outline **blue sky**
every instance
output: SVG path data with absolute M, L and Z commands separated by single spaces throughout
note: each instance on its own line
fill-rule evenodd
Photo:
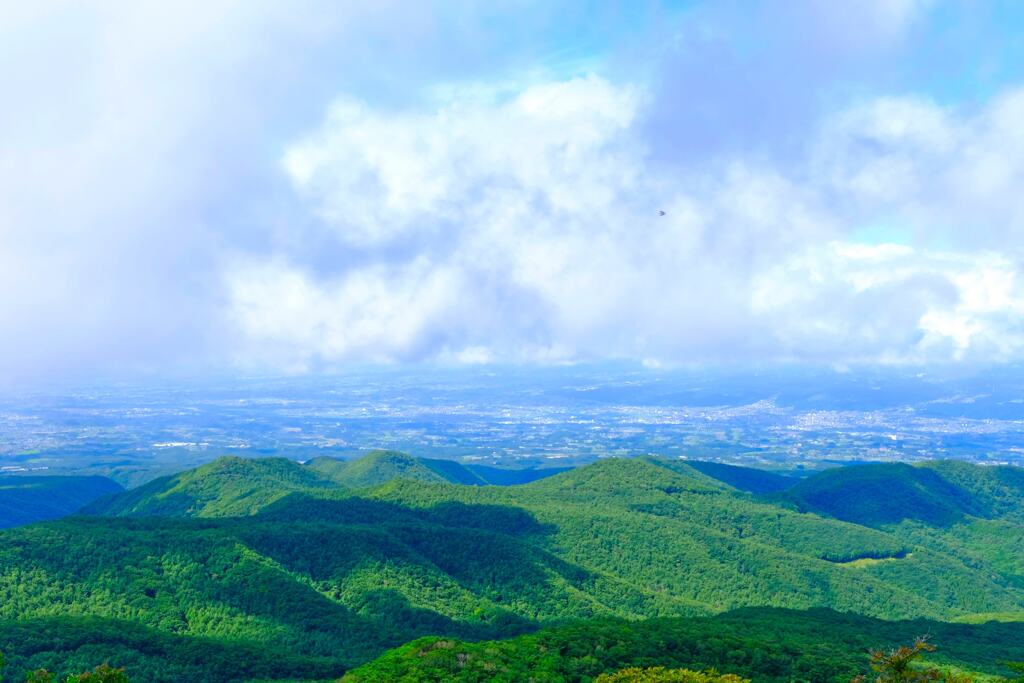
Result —
M 863 2 L 472 2 L 282 3 L 217 0 L 202 3 L 12 2 L 0 9 L 0 252 L 0 376 L 17 379 L 203 369 L 315 372 L 368 363 L 555 363 L 617 359 L 657 366 L 778 362 L 821 364 L 993 364 L 1024 360 L 1024 10 L 1020 3 L 871 0 Z

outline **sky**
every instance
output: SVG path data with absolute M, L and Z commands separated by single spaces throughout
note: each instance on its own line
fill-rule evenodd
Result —
M 364 364 L 546 364 L 612 360 L 662 367 L 776 362 L 831 365 L 993 365 L 1024 362 L 1024 10 L 1018 2 L 911 0 L 719 2 L 398 2 L 211 0 L 166 3 L 43 0 L 0 7 L 0 379 L 236 369 L 272 373 L 318 373 Z

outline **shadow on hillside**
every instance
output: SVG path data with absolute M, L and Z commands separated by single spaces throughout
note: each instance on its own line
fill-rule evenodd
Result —
M 468 538 L 452 527 L 415 523 L 353 525 L 273 523 L 253 517 L 210 519 L 114 518 L 79 517 L 5 532 L 9 559 L 41 571 L 25 590 L 46 595 L 48 609 L 72 606 L 98 615 L 109 614 L 110 604 L 82 599 L 90 591 L 114 596 L 113 606 L 124 604 L 164 631 L 215 633 L 239 642 L 255 642 L 271 636 L 278 647 L 296 655 L 326 657 L 351 663 L 364 661 L 385 649 L 423 635 L 437 634 L 476 639 L 497 638 L 532 630 L 537 624 L 496 605 L 474 613 L 465 596 L 457 596 L 437 611 L 411 606 L 410 599 L 427 605 L 446 596 L 433 592 L 457 586 L 457 579 L 444 577 L 412 544 L 443 535 L 464 546 Z M 527 581 L 538 581 L 544 573 L 525 554 L 526 544 L 515 544 L 525 552 L 511 554 Z M 496 578 L 491 590 L 513 592 L 515 586 Z M 482 584 L 488 583 L 483 573 L 462 567 Z M 469 528 L 465 533 L 485 534 Z
M 472 640 L 502 638 L 532 631 L 538 627 L 537 623 L 503 610 L 495 610 L 472 621 L 455 620 L 429 609 L 413 606 L 405 595 L 395 589 L 384 588 L 370 591 L 361 596 L 362 605 L 359 611 L 369 613 L 383 624 L 402 625 L 401 633 L 395 644 L 406 643 L 408 633 L 415 633 L 417 637 L 424 635 L 441 635 Z
M 399 522 L 424 523 L 466 529 L 480 529 L 518 537 L 550 534 L 555 530 L 554 526 L 538 522 L 533 515 L 524 509 L 513 506 L 440 502 L 428 508 L 416 508 L 385 501 L 356 497 L 331 500 L 302 493 L 291 493 L 261 510 L 254 518 L 277 521 L 325 522 L 335 524 L 391 524 Z
M 701 620 L 761 642 L 784 641 L 819 644 L 825 639 L 844 643 L 846 652 L 859 653 L 913 642 L 916 638 L 927 635 L 945 657 L 984 664 L 987 669 L 998 669 L 999 661 L 1024 659 L 1024 622 L 991 622 L 979 624 L 965 624 L 926 619 L 892 620 L 880 619 L 849 612 L 840 612 L 825 608 L 813 608 L 806 610 L 766 607 L 743 607 Z
M 965 489 L 945 479 L 934 471 L 901 463 L 878 463 L 823 471 L 806 479 L 784 492 L 763 497 L 768 502 L 793 504 L 800 512 L 814 513 L 870 527 L 881 527 L 898 524 L 904 521 L 914 521 L 941 528 L 947 528 L 961 522 L 968 516 L 991 517 L 992 513 Z
M 512 605 L 542 606 L 539 612 L 557 613 L 571 597 L 571 590 L 587 591 L 600 579 L 592 572 L 559 558 L 546 549 L 542 540 L 555 529 L 536 520 L 528 511 L 512 506 L 466 504 L 448 501 L 426 509 L 411 508 L 389 502 L 358 498 L 324 500 L 302 494 L 291 494 L 252 519 L 253 523 L 242 535 L 247 545 L 292 571 L 305 574 L 318 581 L 335 586 L 352 580 L 353 575 L 363 571 L 371 582 L 408 582 L 407 591 L 446 591 L 454 604 L 467 598 L 450 592 L 465 590 L 489 609 L 514 630 L 523 630 L 530 621 L 511 616 Z M 289 528 L 287 546 L 278 543 L 277 523 L 302 521 Z

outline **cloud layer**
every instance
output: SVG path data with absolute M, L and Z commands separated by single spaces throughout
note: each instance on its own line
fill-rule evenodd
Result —
M 884 98 L 835 113 L 808 138 L 803 162 L 784 168 L 736 155 L 696 167 L 653 163 L 635 126 L 650 98 L 638 85 L 617 85 L 592 76 L 530 86 L 506 99 L 454 94 L 440 109 L 383 112 L 349 98 L 334 103 L 320 129 L 288 148 L 282 163 L 293 184 L 334 240 L 359 257 L 337 269 L 312 269 L 282 256 L 239 263 L 227 276 L 234 315 L 253 352 L 297 368 L 355 360 L 398 361 L 430 359 L 529 361 L 630 358 L 666 363 L 735 360 L 810 360 L 820 362 L 1014 361 L 1023 351 L 1024 276 L 1008 239 L 1023 224 L 1013 188 L 1024 167 L 1017 110 L 1024 96 L 1010 91 L 975 113 L 954 112 L 917 98 Z M 875 245 L 860 238 L 865 220 L 894 226 Z
M 622 358 L 665 364 L 711 361 L 920 362 L 1023 361 L 1021 239 L 1024 235 L 1024 61 L 1016 51 L 1021 17 L 994 6 L 879 0 L 849 6 L 815 0 L 695 3 L 513 3 L 385 2 L 365 7 L 314 0 L 292 4 L 214 0 L 170 5 L 70 2 L 11 4 L 0 15 L 0 322 L 0 380 L 189 367 L 303 371 L 358 362 L 546 362 Z

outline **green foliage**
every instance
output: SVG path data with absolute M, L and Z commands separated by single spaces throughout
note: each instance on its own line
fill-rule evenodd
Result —
M 131 680 L 149 683 L 217 683 L 259 680 L 314 679 L 338 678 L 347 668 L 339 659 L 296 654 L 291 647 L 269 643 L 242 642 L 231 637 L 199 637 L 169 633 L 128 620 L 73 616 L 54 616 L 0 622 L 0 645 L 9 655 L 6 681 L 23 681 L 29 672 L 41 669 L 67 674 L 91 668 L 98 660 L 124 667 Z
M 116 669 L 104 663 L 91 671 L 75 674 L 70 674 L 60 680 L 53 674 L 47 670 L 41 669 L 30 673 L 27 678 L 27 683 L 65 683 L 130 683 L 129 678 L 125 673 L 124 669 Z
M 1016 674 L 1013 678 L 1008 678 L 1007 683 L 1024 683 L 1024 662 L 1004 662 L 1005 666 Z
M 932 681 L 942 681 L 946 683 L 971 683 L 972 677 L 953 674 L 938 669 L 925 666 L 919 661 L 924 653 L 933 652 L 937 649 L 928 642 L 926 637 L 918 637 L 912 646 L 902 646 L 889 650 L 874 650 L 870 656 L 870 667 L 873 673 L 872 680 L 876 683 L 926 683 Z M 855 683 L 866 680 L 866 676 L 854 679 Z
M 469 466 L 452 460 L 420 458 L 419 462 L 438 475 L 445 481 L 449 483 L 464 485 L 484 485 L 491 483 Z
M 121 491 L 121 487 L 111 479 L 98 476 L 36 476 L 6 475 L 0 477 L 0 528 L 4 528 L 63 517 L 72 514 L 85 505 L 101 497 Z
M 896 524 L 904 520 L 914 520 L 935 526 L 946 526 L 963 519 L 965 515 L 978 513 L 983 509 L 968 491 L 945 479 L 933 470 L 900 463 L 892 463 L 836 468 L 824 471 L 807 478 L 786 491 L 781 498 L 792 502 L 802 511 L 812 512 L 871 527 Z
M 1006 517 L 1024 522 L 1024 468 L 1008 466 L 988 467 L 960 461 L 944 460 L 924 463 L 922 467 L 935 472 L 948 482 L 970 493 L 975 508 L 981 516 L 989 518 Z
M 341 460 L 329 457 L 315 458 L 308 463 L 308 468 L 331 480 L 353 489 L 364 489 L 378 486 L 396 478 L 400 478 L 428 482 L 478 486 L 483 485 L 499 485 L 503 486 L 529 483 L 563 471 L 569 468 L 543 468 L 509 469 L 471 464 L 464 464 L 451 460 L 417 458 L 395 451 L 377 450 L 355 460 Z
M 198 468 L 155 480 L 119 495 L 97 501 L 82 511 L 89 514 L 131 516 L 196 517 L 221 517 L 253 514 L 290 493 L 338 490 L 338 485 L 286 458 L 247 459 L 236 457 L 223 457 Z
M 663 667 L 653 667 L 645 668 L 631 667 L 610 674 L 606 673 L 600 675 L 595 679 L 595 683 L 750 683 L 749 680 L 730 674 L 720 674 L 714 671 L 706 672 L 699 672 L 686 669 L 667 669 Z
M 441 483 L 447 482 L 446 477 L 424 464 L 421 460 L 400 452 L 379 450 L 358 459 L 347 461 L 327 457 L 317 458 L 309 462 L 307 468 L 329 479 L 352 489 L 362 489 L 380 485 L 397 477 L 422 481 Z
M 352 462 L 318 460 L 304 466 L 282 459 L 224 459 L 101 501 L 90 509 L 111 516 L 77 517 L 0 532 L 0 624 L 0 644 L 16 674 L 43 667 L 67 673 L 109 660 L 139 681 L 223 681 L 335 676 L 415 637 L 434 636 L 429 650 L 414 650 L 418 661 L 438 661 L 439 681 L 457 671 L 464 681 L 527 671 L 538 680 L 585 680 L 627 667 L 713 668 L 763 680 L 834 680 L 834 670 L 849 678 L 863 666 L 848 653 L 908 639 L 926 630 L 894 631 L 883 622 L 847 622 L 831 612 L 803 636 L 802 621 L 778 616 L 756 619 L 735 611 L 717 619 L 634 623 L 604 620 L 716 614 L 740 607 L 832 608 L 892 619 L 1024 612 L 1024 568 L 1015 550 L 1024 539 L 1024 527 L 1004 505 L 1005 516 L 982 520 L 966 512 L 997 509 L 972 497 L 986 487 L 928 483 L 938 470 L 908 479 L 928 502 L 952 486 L 959 509 L 954 522 L 932 525 L 930 507 L 910 521 L 873 528 L 798 511 L 734 487 L 757 477 L 730 471 L 715 478 L 683 461 L 610 459 L 516 487 L 452 485 L 455 469 L 384 451 Z M 972 633 L 1006 629 L 1004 639 L 1023 641 L 1021 624 L 986 624 L 951 634 L 941 642 L 970 642 Z M 972 655 L 949 649 L 950 659 L 999 671 L 984 646 Z M 861 480 L 865 497 L 877 496 L 878 470 L 841 478 L 839 490 Z M 865 636 L 850 642 L 818 648 L 822 629 Z M 558 630 L 525 635 L 574 620 L 590 620 L 575 634 Z M 530 643 L 563 649 L 538 660 Z M 459 641 L 489 639 L 495 653 Z
M 347 461 L 328 457 L 315 458 L 305 465 L 282 458 L 252 458 L 224 457 L 195 469 L 153 480 L 137 488 L 99 500 L 84 508 L 83 513 L 110 516 L 212 517 L 231 517 L 257 514 L 290 494 L 302 493 L 318 497 L 338 497 L 349 489 L 365 489 L 375 487 L 397 478 L 436 483 L 455 483 L 469 485 L 499 484 L 504 485 L 537 480 L 561 470 L 511 470 L 462 464 L 455 461 L 420 459 L 395 451 L 374 451 L 361 458 Z M 0 522 L 2 522 L 4 489 L 0 488 Z M 66 515 L 84 505 L 84 500 L 71 510 L 50 517 Z
M 572 469 L 567 467 L 519 468 L 508 468 L 496 467 L 474 464 L 470 464 L 462 466 L 467 470 L 487 484 L 503 486 L 526 484 Z M 454 480 L 449 478 L 452 483 L 463 483 Z
M 864 669 L 864 652 L 915 637 L 911 634 L 927 629 L 945 644 L 943 664 L 994 674 L 1002 671 L 999 661 L 1008 652 L 1024 652 L 1024 626 L 995 624 L 969 627 L 922 621 L 890 622 L 823 610 L 801 611 L 749 609 L 709 618 L 658 619 L 641 622 L 594 621 L 553 628 L 507 640 L 472 643 L 440 638 L 424 638 L 397 648 L 345 675 L 345 683 L 385 681 L 480 683 L 487 681 L 533 681 L 550 683 L 588 680 L 629 668 L 651 668 L 728 671 L 737 676 L 765 682 L 806 681 L 845 683 Z

